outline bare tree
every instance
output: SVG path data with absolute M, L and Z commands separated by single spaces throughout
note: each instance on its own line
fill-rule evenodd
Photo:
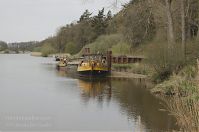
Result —
M 182 34 L 182 46 L 181 44 L 183 58 L 185 61 L 186 54 L 185 56 L 185 52 L 186 38 L 186 31 L 185 27 L 186 29 L 185 25 L 186 27 L 185 22 L 185 1 L 184 0 L 180 0 L 181 4 L 181 24 L 182 28 L 181 26 Z
M 168 29 L 168 48 L 169 50 L 173 50 L 173 45 L 175 44 L 174 29 L 173 21 L 172 17 L 171 8 L 172 0 L 165 0 L 166 8 L 167 19 Z
M 196 40 L 199 41 L 199 24 L 197 24 L 198 31 L 197 32 Z

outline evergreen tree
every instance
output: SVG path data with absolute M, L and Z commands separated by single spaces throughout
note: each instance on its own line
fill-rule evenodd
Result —
M 79 22 L 78 20 L 79 23 L 85 21 L 89 21 L 90 20 L 90 16 L 93 14 L 91 13 L 87 10 L 85 10 L 85 11 L 81 16 Z
M 105 19 L 110 20 L 112 19 L 112 12 L 109 10 L 107 14 L 107 18 Z
M 104 34 L 106 30 L 107 25 L 106 20 L 106 18 L 104 14 L 104 7 L 102 10 L 101 9 L 96 17 L 95 15 L 92 22 L 92 26 L 97 37 L 98 36 Z

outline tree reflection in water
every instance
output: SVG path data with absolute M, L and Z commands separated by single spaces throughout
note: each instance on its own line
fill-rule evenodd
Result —
M 77 79 L 77 85 L 80 89 L 80 93 L 81 99 L 86 105 L 90 102 L 88 101 L 93 101 L 98 104 L 103 108 L 103 103 L 107 103 L 110 108 L 109 104 L 116 103 L 120 108 L 121 114 L 125 114 L 128 119 L 129 120 L 133 121 L 136 126 L 140 126 L 139 130 L 145 129 L 156 130 L 164 130 L 162 131 L 178 130 L 178 127 L 177 127 L 175 118 L 165 111 L 160 111 L 160 109 L 165 109 L 164 106 L 165 106 L 162 101 L 153 96 L 149 91 L 145 82 L 145 80 L 139 79 L 135 79 L 113 78 L 99 78 L 95 79 L 87 78 L 79 78 L 76 76 L 72 76 Z M 61 73 L 59 73 L 60 76 L 64 76 L 65 74 Z M 69 73 L 65 75 L 68 76 L 69 78 Z
M 79 79 L 78 81 L 78 85 L 81 90 L 82 91 L 81 96 L 85 103 L 88 103 L 89 100 L 97 100 L 98 103 L 102 104 L 105 102 L 109 102 L 112 100 L 117 101 L 121 108 L 121 113 L 127 115 L 127 116 L 130 120 L 134 119 L 132 120 L 140 125 L 137 125 L 141 127 L 146 126 L 146 129 L 167 130 L 178 130 L 178 128 L 175 124 L 175 119 L 173 116 L 169 116 L 169 113 L 165 111 L 160 111 L 160 109 L 164 109 L 164 106 L 161 101 L 155 97 L 147 90 L 145 80 L 139 79 L 126 79 L 122 78 L 118 79 L 118 78 L 113 79 L 109 78 L 104 78 L 106 79 Z M 141 130 L 140 128 L 138 129 Z
M 80 88 L 82 92 L 81 94 L 82 98 L 85 102 L 85 103 L 89 101 L 91 99 L 97 99 L 98 103 L 103 103 L 105 99 L 107 101 L 105 102 L 110 102 L 112 94 L 111 85 L 111 83 L 110 78 L 102 79 L 103 78 L 100 78 L 96 79 L 79 79 L 78 82 L 79 88 Z

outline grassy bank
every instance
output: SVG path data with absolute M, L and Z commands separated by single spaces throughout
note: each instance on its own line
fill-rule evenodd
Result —
M 40 52 L 31 52 L 31 56 L 42 56 L 42 53 Z
M 151 91 L 154 95 L 163 100 L 166 104 L 165 108 L 172 114 L 176 117 L 177 121 L 177 123 L 181 128 L 182 131 L 199 131 L 199 87 L 198 72 L 196 66 L 192 65 L 188 65 L 183 68 L 178 74 L 174 74 L 172 75 L 166 80 L 156 85 Z
M 124 72 L 132 73 L 136 74 L 149 75 L 150 73 L 151 68 L 145 63 L 135 63 L 131 64 L 114 64 L 112 65 L 112 69 L 113 71 Z

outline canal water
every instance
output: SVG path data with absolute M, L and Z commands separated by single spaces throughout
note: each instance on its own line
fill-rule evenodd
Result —
M 147 91 L 144 80 L 134 79 L 135 80 L 127 79 L 115 79 L 111 78 L 97 79 L 92 79 L 94 80 L 72 77 L 64 71 L 57 71 L 52 63 L 54 63 L 52 58 L 31 57 L 30 55 L 0 55 L 0 131 L 40 131 L 63 131 L 68 130 L 101 131 L 105 130 L 116 131 L 165 131 L 176 130 L 175 119 L 167 112 L 160 110 L 165 108 L 160 100 L 151 95 L 149 91 Z

